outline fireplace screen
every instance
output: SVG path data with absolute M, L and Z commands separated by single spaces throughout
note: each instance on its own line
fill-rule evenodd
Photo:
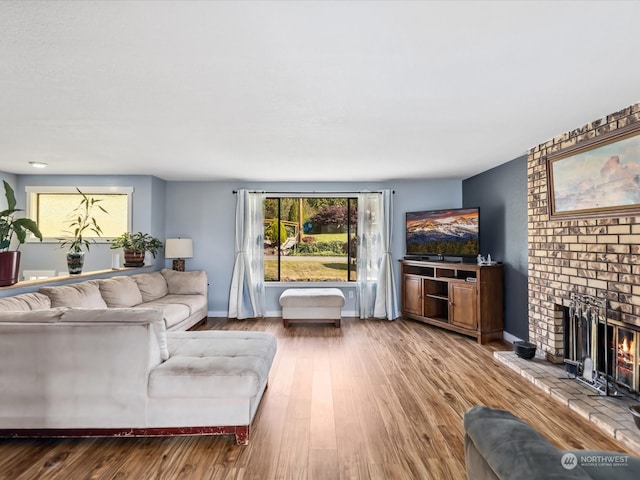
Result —
M 592 383 L 597 380 L 599 371 L 606 372 L 608 365 L 601 365 L 599 360 L 607 363 L 603 357 L 598 355 L 598 344 L 607 342 L 601 336 L 607 332 L 599 327 L 605 316 L 604 306 L 599 300 L 592 297 L 589 298 L 573 293 L 569 311 L 569 317 L 565 327 L 565 338 L 566 342 L 565 363 L 572 366 L 572 373 L 588 382 Z
M 571 297 L 570 307 L 566 310 L 564 326 L 564 339 L 566 371 L 579 380 L 595 388 L 601 393 L 608 395 L 616 395 L 621 393 L 619 387 L 625 387 L 630 394 L 637 395 L 640 391 L 640 331 L 633 326 L 620 322 L 608 319 L 606 300 L 579 294 L 574 292 Z
M 637 391 L 637 377 L 636 373 L 637 365 L 637 353 L 636 349 L 637 341 L 636 342 L 637 332 L 621 327 L 617 327 L 616 356 L 616 381 L 632 390 Z

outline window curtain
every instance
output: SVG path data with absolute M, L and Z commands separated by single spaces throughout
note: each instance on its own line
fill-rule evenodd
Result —
M 228 317 L 240 319 L 263 317 L 265 310 L 264 269 L 264 243 L 263 204 L 266 194 L 251 192 L 243 189 L 236 192 L 235 241 L 235 253 L 234 266 L 230 291 Z
M 360 318 L 384 318 L 391 320 L 398 318 L 399 314 L 396 284 L 395 285 L 391 253 L 392 240 L 393 196 L 391 190 L 384 190 L 380 192 L 361 192 L 358 196 L 358 224 L 357 231 L 358 239 L 357 262 L 357 288 Z

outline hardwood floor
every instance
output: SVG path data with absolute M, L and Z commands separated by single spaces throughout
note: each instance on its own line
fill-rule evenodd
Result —
M 342 319 L 342 328 L 325 325 L 297 325 L 284 329 L 281 319 L 273 318 L 261 320 L 230 321 L 225 319 L 211 319 L 199 329 L 264 330 L 278 337 L 278 350 L 271 373 L 269 385 L 252 427 L 249 446 L 240 447 L 231 436 L 203 437 L 74 439 L 0 439 L 0 479 L 195 479 L 257 479 L 323 479 L 465 479 L 462 416 L 471 405 L 482 404 L 508 409 L 534 426 L 543 435 L 562 449 L 604 449 L 630 453 L 596 428 L 493 359 L 493 350 L 506 348 L 499 344 L 480 346 L 472 339 L 412 321 Z

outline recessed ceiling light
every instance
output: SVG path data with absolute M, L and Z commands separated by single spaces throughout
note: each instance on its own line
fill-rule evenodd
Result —
M 47 163 L 43 162 L 32 161 L 28 163 L 35 168 L 45 168 L 49 165 Z

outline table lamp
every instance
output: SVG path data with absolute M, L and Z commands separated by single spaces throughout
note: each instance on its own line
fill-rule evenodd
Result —
M 193 243 L 192 239 L 182 238 L 175 238 L 173 239 L 166 239 L 165 246 L 165 258 L 169 259 L 173 259 L 173 270 L 180 271 L 185 271 L 185 258 L 193 258 Z

